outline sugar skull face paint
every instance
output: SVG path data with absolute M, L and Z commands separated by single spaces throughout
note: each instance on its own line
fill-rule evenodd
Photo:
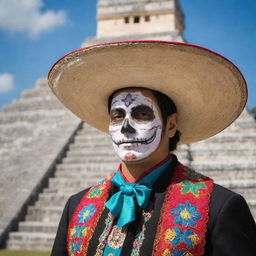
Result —
M 113 98 L 110 113 L 110 118 L 109 133 L 111 137 L 114 149 L 119 157 L 124 161 L 135 161 L 143 159 L 147 157 L 156 150 L 161 140 L 162 128 L 162 121 L 158 113 L 157 107 L 152 99 L 143 95 L 141 92 L 123 92 Z

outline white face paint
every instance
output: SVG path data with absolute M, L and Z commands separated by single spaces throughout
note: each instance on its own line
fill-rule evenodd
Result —
M 121 160 L 126 161 L 135 161 L 143 159 L 147 157 L 156 150 L 161 140 L 162 126 L 162 122 L 157 110 L 156 106 L 152 99 L 144 96 L 141 92 L 123 92 L 113 98 L 110 113 L 110 118 L 109 133 L 111 137 L 114 148 Z

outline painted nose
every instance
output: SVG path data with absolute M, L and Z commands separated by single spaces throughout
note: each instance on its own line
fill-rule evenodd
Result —
M 121 133 L 125 134 L 130 133 L 136 133 L 136 130 L 129 124 L 129 120 L 127 119 L 125 119 L 123 125 L 121 129 Z

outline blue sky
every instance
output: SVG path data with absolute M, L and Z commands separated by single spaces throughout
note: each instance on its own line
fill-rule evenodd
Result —
M 0 107 L 20 97 L 22 91 L 29 88 L 33 88 L 37 79 L 46 76 L 49 69 L 56 60 L 68 52 L 78 48 L 86 37 L 94 36 L 96 32 L 96 0 L 0 0 Z M 180 0 L 185 16 L 186 27 L 184 37 L 190 43 L 197 44 L 211 49 L 227 57 L 239 67 L 248 83 L 249 93 L 248 108 L 256 107 L 256 0 L 227 0 L 223 1 L 205 0 Z

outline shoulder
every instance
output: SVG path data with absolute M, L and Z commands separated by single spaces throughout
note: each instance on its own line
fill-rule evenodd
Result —
M 245 203 L 246 205 L 245 199 L 241 195 L 222 186 L 214 183 L 213 186 L 213 190 L 211 194 L 210 202 L 210 206 L 216 210 L 218 211 L 226 205 L 230 203 L 231 202 Z
M 208 225 L 210 229 L 211 228 L 217 223 L 219 217 L 224 218 L 230 218 L 229 214 L 233 216 L 235 215 L 235 211 L 238 215 L 246 216 L 250 219 L 253 220 L 248 206 L 243 196 L 232 191 L 224 187 L 214 183 L 213 187 L 213 191 L 212 191 L 210 200 L 209 217 L 209 221 Z

